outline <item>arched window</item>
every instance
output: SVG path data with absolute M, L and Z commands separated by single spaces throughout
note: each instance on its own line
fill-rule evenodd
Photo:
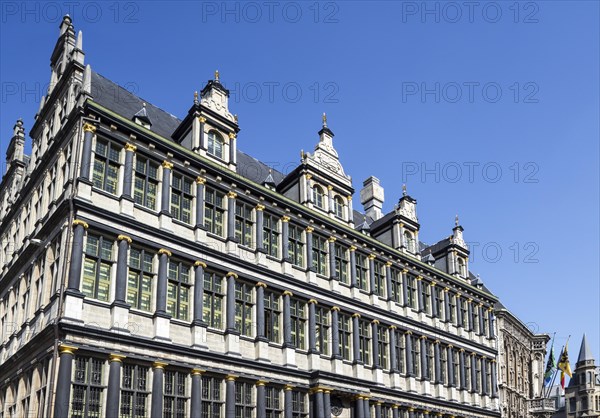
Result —
M 463 277 L 467 277 L 466 272 L 466 268 L 464 259 L 460 258 L 458 258 L 458 268 L 459 274 Z
M 414 239 L 412 235 L 409 231 L 405 231 L 404 234 L 405 244 L 408 252 L 414 253 L 415 251 Z
M 337 195 L 334 199 L 334 211 L 335 215 L 339 218 L 344 218 L 344 202 L 342 197 L 338 196 Z
M 324 209 L 324 192 L 323 190 L 320 186 L 316 185 L 313 188 L 313 204 L 317 207 L 323 209 Z
M 208 138 L 207 149 L 208 153 L 218 158 L 223 159 L 224 142 L 222 138 L 219 134 L 214 131 L 208 132 Z

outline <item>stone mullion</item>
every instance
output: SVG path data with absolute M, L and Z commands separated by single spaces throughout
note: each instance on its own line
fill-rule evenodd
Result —
M 372 335 L 372 346 L 373 360 L 372 364 L 374 369 L 380 369 L 381 367 L 379 356 L 379 338 L 378 334 L 379 320 L 376 319 L 372 321 L 371 325 L 372 331 L 371 329 Z
M 402 282 L 403 300 L 403 304 L 404 306 L 408 306 L 408 287 L 407 283 L 408 275 L 408 270 L 403 268 L 402 273 Z
M 357 281 L 356 262 L 356 254 L 355 252 L 357 248 L 355 246 L 351 246 L 349 249 L 350 257 L 350 283 L 352 288 L 357 287 Z
M 371 294 L 375 294 L 376 281 L 375 278 L 375 260 L 376 256 L 374 254 L 370 254 L 368 257 L 369 263 L 369 282 L 370 288 L 368 293 Z
M 486 331 L 484 325 L 484 312 L 483 305 L 481 302 L 478 307 L 477 307 L 479 315 L 478 314 L 479 320 L 479 335 L 485 335 L 486 333 Z
M 414 377 L 415 375 L 414 370 L 413 357 L 412 334 L 412 332 L 408 331 L 405 334 L 405 340 L 406 362 L 406 372 L 407 376 Z
M 443 290 L 444 294 L 444 304 L 445 322 L 450 322 L 451 315 L 450 308 L 450 298 L 451 296 L 449 290 L 451 290 L 447 287 L 446 286 Z
M 488 308 L 488 318 L 489 334 L 489 338 L 495 338 L 494 321 L 493 308 L 489 307 L 491 308 Z
M 291 321 L 291 315 L 290 298 L 294 294 L 287 290 L 283 292 L 283 319 L 284 335 L 284 339 L 283 348 L 296 348 L 292 341 L 292 337 L 291 328 L 292 328 Z
M 235 234 L 235 215 L 236 203 L 237 193 L 230 191 L 227 195 L 228 210 L 227 211 L 227 239 L 231 241 L 237 241 Z
M 460 293 L 457 293 L 455 297 L 456 299 L 456 305 L 457 309 L 456 313 L 457 321 L 457 326 L 460 327 L 464 327 L 463 308 L 463 303 L 466 303 L 465 302 L 462 298 Z
M 256 250 L 260 252 L 265 252 L 264 245 L 263 235 L 264 221 L 264 212 L 265 206 L 261 204 L 258 204 L 255 209 L 256 213 L 255 237 L 255 242 Z
M 158 279 L 157 283 L 156 302 L 156 308 L 155 315 L 160 316 L 168 316 L 166 310 L 167 295 L 168 279 L 168 268 L 169 258 L 173 254 L 168 250 L 163 248 L 158 251 L 159 256 Z
M 394 295 L 393 297 L 392 275 L 392 271 L 391 269 L 392 263 L 388 261 L 385 265 L 385 281 L 386 285 L 387 299 L 388 301 L 393 300 Z
M 472 392 L 476 392 L 477 388 L 477 378 L 476 380 L 477 374 L 477 370 L 476 366 L 477 364 L 476 353 L 471 353 L 470 358 L 471 356 L 470 362 L 471 360 L 471 386 L 470 391 Z
M 487 381 L 487 368 L 488 360 L 484 357 L 482 357 L 481 360 L 481 393 L 484 395 L 489 395 Z
M 428 360 L 427 351 L 427 345 L 426 343 L 427 339 L 425 336 L 421 336 L 420 339 L 420 348 L 421 374 L 421 378 L 424 379 L 429 379 L 427 364 Z
M 436 292 L 435 288 L 436 284 L 434 281 L 429 284 L 430 288 L 430 300 L 432 315 L 433 317 L 437 318 L 439 315 L 436 297 Z
M 417 280 L 417 291 L 418 311 L 423 313 L 424 309 L 425 311 L 424 306 L 423 285 L 422 276 L 418 276 L 416 280 Z
M 330 278 L 335 280 L 339 280 L 340 279 L 337 275 L 336 270 L 335 249 L 335 245 L 336 237 L 331 236 L 328 240 L 329 260 L 329 268 Z
M 496 372 L 497 374 L 496 367 L 496 362 L 493 358 L 491 361 L 491 394 L 492 398 L 496 398 L 497 396 L 497 379 Z
M 472 299 L 469 299 L 466 301 L 467 305 L 467 316 L 468 322 L 467 327 L 464 328 L 468 331 L 474 330 L 473 329 L 473 314 Z
M 389 327 L 390 355 L 390 372 L 398 372 L 398 362 L 396 348 L 396 333 L 397 328 L 394 324 Z
M 466 377 L 465 358 L 464 349 L 461 348 L 459 351 L 459 360 L 460 382 L 460 389 L 466 389 Z
M 447 364 L 448 368 L 447 372 L 448 376 L 448 386 L 453 387 L 456 385 L 456 377 L 454 374 L 454 355 L 453 357 L 454 350 L 452 345 L 447 346 Z
M 315 228 L 308 226 L 305 231 L 306 243 L 306 256 L 307 262 L 306 266 L 309 271 L 316 271 L 315 267 L 313 265 L 313 242 L 312 238 L 314 229 Z
M 363 362 L 360 358 L 360 346 L 359 323 L 359 319 L 361 316 L 358 312 L 352 315 L 353 330 L 352 334 L 353 338 L 353 360 L 355 364 L 363 364 Z
M 434 350 L 435 372 L 435 382 L 438 383 L 443 383 L 442 380 L 441 354 L 440 347 L 440 342 L 441 341 L 437 340 L 434 343 Z
M 316 305 L 319 303 L 314 299 L 310 299 L 308 302 L 308 335 L 309 349 L 309 353 L 314 354 L 319 354 L 319 350 L 317 350 L 316 345 Z
M 284 216 L 281 218 L 282 226 L 282 260 L 290 262 L 289 251 L 289 224 L 290 216 Z
M 237 334 L 238 332 L 235 327 L 235 282 L 237 277 L 238 277 L 236 273 L 228 272 L 226 276 L 227 284 L 226 305 L 226 333 L 232 333 Z

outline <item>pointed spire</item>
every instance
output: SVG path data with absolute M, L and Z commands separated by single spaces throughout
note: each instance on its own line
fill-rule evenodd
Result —
M 587 340 L 586 334 L 584 334 L 583 337 L 580 349 L 577 363 L 589 361 L 594 361 L 594 358 L 591 352 L 591 350 Z
M 14 131 L 13 135 L 16 137 L 23 137 L 23 139 L 25 135 L 24 134 L 23 122 L 22 118 L 19 118 L 16 122 L 13 128 L 15 130 Z
M 86 93 L 91 95 L 91 67 L 88 63 L 88 65 L 86 65 L 84 72 L 83 81 L 82 91 Z
M 80 29 L 77 36 L 76 44 L 76 48 L 80 50 L 83 50 L 83 45 L 82 47 L 83 41 L 83 37 L 82 32 Z
M 60 26 L 60 35 L 63 35 L 68 29 L 68 28 L 72 26 L 72 21 L 69 14 L 66 14 L 63 18 L 63 19 Z

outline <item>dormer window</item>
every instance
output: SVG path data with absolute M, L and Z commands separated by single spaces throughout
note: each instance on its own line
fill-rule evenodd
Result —
M 324 192 L 323 190 L 320 186 L 316 185 L 313 188 L 313 204 L 317 207 L 321 209 L 324 209 Z
M 459 275 L 463 277 L 467 277 L 466 271 L 466 267 L 465 260 L 462 258 L 458 258 L 458 269 Z
M 223 159 L 224 143 L 223 139 L 222 139 L 221 135 L 214 131 L 208 132 L 207 152 L 212 155 L 220 159 Z
M 334 199 L 334 212 L 336 217 L 343 219 L 344 217 L 344 202 L 342 198 L 343 197 L 337 196 Z
M 404 238 L 407 251 L 411 253 L 415 253 L 415 244 L 413 236 L 410 231 L 405 231 L 404 234 Z

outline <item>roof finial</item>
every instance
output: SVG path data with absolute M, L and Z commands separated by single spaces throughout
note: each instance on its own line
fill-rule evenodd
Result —
M 219 70 L 215 70 L 215 81 L 219 81 Z
M 402 187 L 402 194 L 403 196 L 407 196 L 407 191 L 406 184 L 403 184 Z
M 322 121 L 323 127 L 327 127 L 327 116 L 325 112 L 322 115 Z
M 146 103 L 144 101 L 143 103 L 143 107 L 145 108 L 146 107 Z
M 455 219 L 455 226 L 459 226 L 459 218 L 458 214 L 456 214 Z
M 194 94 L 194 103 L 197 104 L 198 104 L 198 91 L 195 91 Z

